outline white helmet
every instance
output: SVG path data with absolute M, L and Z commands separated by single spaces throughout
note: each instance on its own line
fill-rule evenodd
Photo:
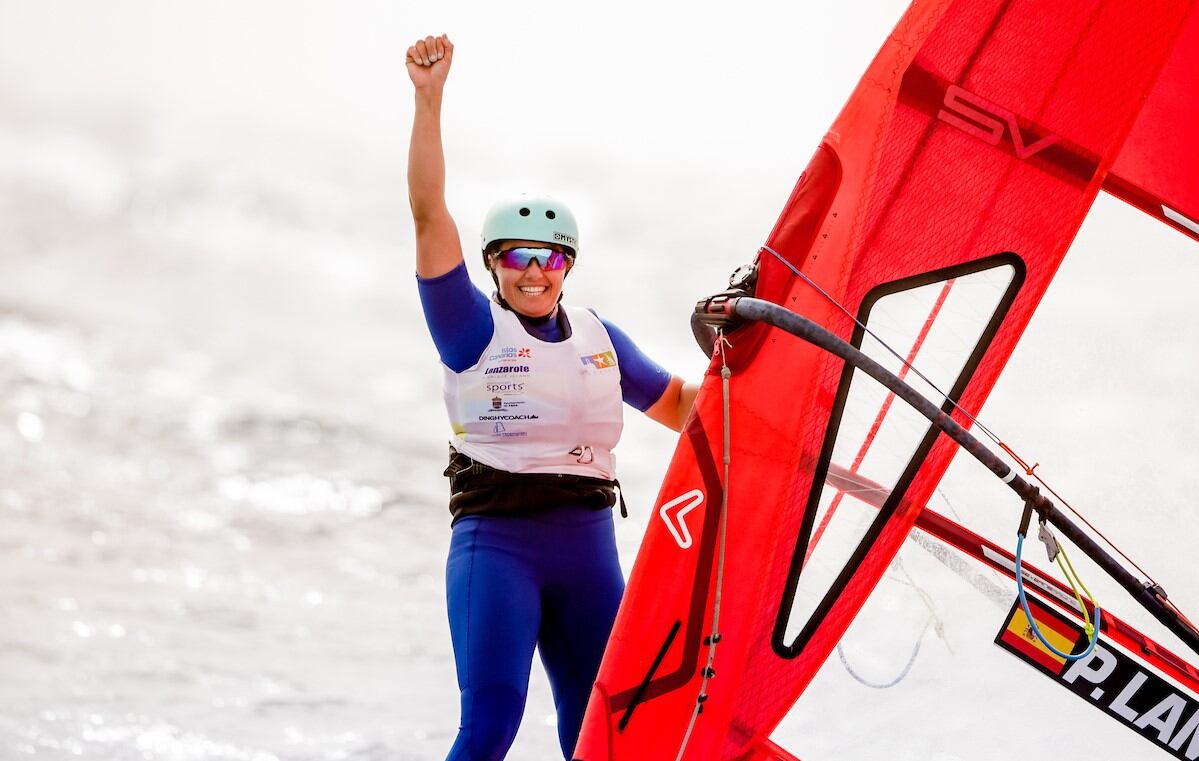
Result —
M 568 247 L 573 255 L 578 253 L 578 228 L 574 215 L 564 203 L 548 197 L 532 197 L 523 195 L 515 199 L 503 200 L 493 205 L 487 214 L 482 228 L 481 245 L 486 267 L 488 250 L 494 242 L 506 240 L 526 240 L 553 244 Z

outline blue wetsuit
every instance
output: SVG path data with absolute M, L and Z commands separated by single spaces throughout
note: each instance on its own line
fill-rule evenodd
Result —
M 534 648 L 538 648 L 552 687 L 558 718 L 558 732 L 564 758 L 571 758 L 589 695 L 624 588 L 615 542 L 612 512 L 567 504 L 553 510 L 523 515 L 469 515 L 454 521 L 447 568 L 447 602 L 461 698 L 461 725 L 447 761 L 500 761 L 514 740 L 523 713 Z M 464 264 L 444 276 L 417 280 L 426 320 L 443 363 L 456 373 L 475 365 L 493 336 L 493 321 L 487 297 L 471 283 Z M 642 354 L 624 332 L 603 319 L 621 367 L 621 391 L 625 402 L 643 411 L 659 399 L 670 381 L 670 374 Z M 528 333 L 552 343 L 566 338 L 557 320 L 520 318 Z

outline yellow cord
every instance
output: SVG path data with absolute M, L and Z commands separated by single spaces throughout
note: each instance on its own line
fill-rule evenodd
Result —
M 1084 629 L 1087 635 L 1091 636 L 1094 630 L 1088 610 L 1078 590 L 1080 587 L 1090 600 L 1093 607 L 1098 610 L 1099 606 L 1096 600 L 1079 577 L 1063 548 L 1059 547 L 1057 563 L 1063 574 L 1070 583 L 1071 590 L 1082 612 L 1085 624 Z

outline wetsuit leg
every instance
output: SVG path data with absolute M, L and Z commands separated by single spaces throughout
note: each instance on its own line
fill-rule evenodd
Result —
M 538 647 L 551 683 L 557 711 L 559 739 L 565 759 L 571 759 L 589 697 L 616 614 L 624 588 L 624 580 L 619 564 L 611 510 L 599 512 L 580 509 L 556 510 L 548 519 L 562 522 L 555 529 L 555 543 L 546 549 L 544 560 L 543 612 Z
M 534 648 L 540 623 L 540 594 L 535 576 L 518 549 L 529 542 L 514 525 L 502 518 L 467 517 L 455 522 L 447 565 L 447 602 L 461 698 L 461 725 L 447 761 L 501 761 L 514 739 L 523 714 Z

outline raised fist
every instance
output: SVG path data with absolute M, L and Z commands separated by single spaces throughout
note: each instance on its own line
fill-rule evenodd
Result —
M 454 46 L 445 34 L 436 37 L 430 36 L 416 42 L 407 50 L 406 65 L 410 78 L 416 88 L 440 87 L 444 85 L 452 61 Z

